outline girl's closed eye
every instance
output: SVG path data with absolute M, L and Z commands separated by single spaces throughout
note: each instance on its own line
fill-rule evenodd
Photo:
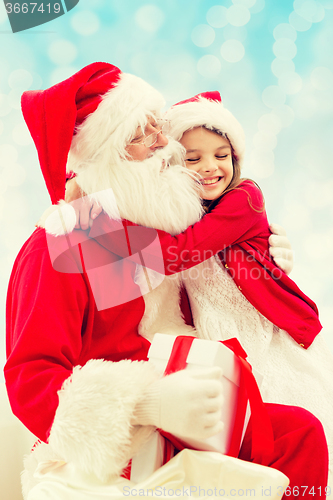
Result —
M 196 162 L 200 160 L 200 158 L 186 158 L 185 161 L 188 162 Z
M 227 189 L 233 178 L 233 163 L 230 143 L 228 139 L 213 131 L 202 127 L 195 127 L 195 128 L 185 131 L 180 141 L 186 150 L 185 157 L 185 164 L 187 168 L 195 172 L 201 176 L 201 189 L 200 193 L 203 199 L 212 201 L 220 197 L 225 190 Z

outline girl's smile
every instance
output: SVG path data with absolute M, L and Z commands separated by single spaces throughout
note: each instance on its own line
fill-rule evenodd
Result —
M 198 173 L 201 177 L 200 182 L 202 186 L 202 198 L 208 200 L 215 200 L 227 189 L 233 177 L 232 149 L 228 139 L 214 132 L 201 127 L 197 127 L 184 133 L 180 141 L 182 145 L 186 148 L 186 155 L 185 160 L 187 168 Z

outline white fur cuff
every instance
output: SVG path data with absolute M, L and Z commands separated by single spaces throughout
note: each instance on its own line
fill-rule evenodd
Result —
M 67 379 L 59 393 L 59 404 L 49 438 L 49 443 L 55 453 L 67 462 L 72 462 L 82 471 L 95 474 L 100 480 L 104 481 L 118 477 L 143 440 L 147 439 L 147 432 L 153 428 L 142 428 L 142 433 L 138 428 L 131 425 L 134 409 L 146 389 L 157 377 L 151 366 L 146 362 L 134 362 L 127 360 L 113 363 L 109 361 L 99 360 L 91 360 L 84 367 L 75 367 L 71 377 Z

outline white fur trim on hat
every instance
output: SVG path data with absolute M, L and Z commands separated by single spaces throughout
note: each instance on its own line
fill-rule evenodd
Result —
M 241 166 L 244 158 L 245 144 L 245 135 L 242 127 L 235 117 L 225 108 L 221 102 L 215 101 L 200 97 L 197 101 L 193 101 L 182 104 L 176 105 L 170 108 L 165 115 L 165 119 L 169 120 L 171 128 L 169 135 L 175 139 L 180 140 L 183 134 L 187 131 L 200 126 L 204 126 L 211 130 L 217 129 L 221 133 L 226 135 L 232 146 L 236 158 Z
M 138 126 L 144 127 L 147 122 L 147 116 L 153 115 L 159 118 L 161 110 L 165 104 L 164 98 L 157 90 L 140 78 L 130 74 L 122 73 L 117 84 L 104 95 L 101 102 L 95 111 L 90 115 L 86 119 L 78 129 L 76 135 L 73 137 L 67 169 L 78 173 L 78 167 L 86 165 L 95 160 L 103 146 L 107 143 L 108 147 L 112 148 L 122 155 L 124 154 L 124 148 L 134 135 Z

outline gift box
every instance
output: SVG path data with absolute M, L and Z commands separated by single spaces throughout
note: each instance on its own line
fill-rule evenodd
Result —
M 232 351 L 220 342 L 198 339 L 194 338 L 186 360 L 188 370 L 218 366 L 222 369 L 223 373 L 221 380 L 223 386 L 224 402 L 222 409 L 221 419 L 224 424 L 223 430 L 218 434 L 202 441 L 186 438 L 185 443 L 194 449 L 206 451 L 218 451 L 226 455 L 230 448 L 230 443 L 236 415 L 240 380 L 240 364 L 239 360 Z M 155 334 L 148 355 L 149 361 L 161 372 L 165 372 L 173 347 L 176 337 L 163 334 Z M 242 423 L 242 433 L 248 421 L 248 414 Z M 177 437 L 184 441 L 183 436 L 175 436 Z
M 148 441 L 142 446 L 137 454 L 132 458 L 129 478 L 132 482 L 137 483 L 145 480 L 149 477 L 167 461 L 169 461 L 165 458 L 171 459 L 173 455 L 174 447 L 170 448 L 168 457 L 166 457 L 167 449 L 166 450 L 167 443 L 166 439 L 156 430 L 150 437 Z
M 213 451 L 234 457 L 238 456 L 241 444 L 251 412 L 250 407 L 253 414 L 252 423 L 252 458 L 259 462 L 263 454 L 270 453 L 273 447 L 273 435 L 270 423 L 260 396 L 258 386 L 250 366 L 245 360 L 246 354 L 236 339 L 231 339 L 223 343 L 186 336 L 173 336 L 165 334 L 155 334 L 148 355 L 149 360 L 160 373 L 168 374 L 183 369 L 195 369 L 219 366 L 222 370 L 221 382 L 223 386 L 224 397 L 221 418 L 224 424 L 223 430 L 216 435 L 204 440 L 197 440 L 182 436 L 174 436 L 160 429 L 153 434 L 132 460 L 130 478 L 135 483 L 146 480 L 149 476 L 172 458 L 174 453 L 174 448 L 180 450 L 187 448 L 204 451 Z M 257 373 L 258 382 L 263 378 Z

